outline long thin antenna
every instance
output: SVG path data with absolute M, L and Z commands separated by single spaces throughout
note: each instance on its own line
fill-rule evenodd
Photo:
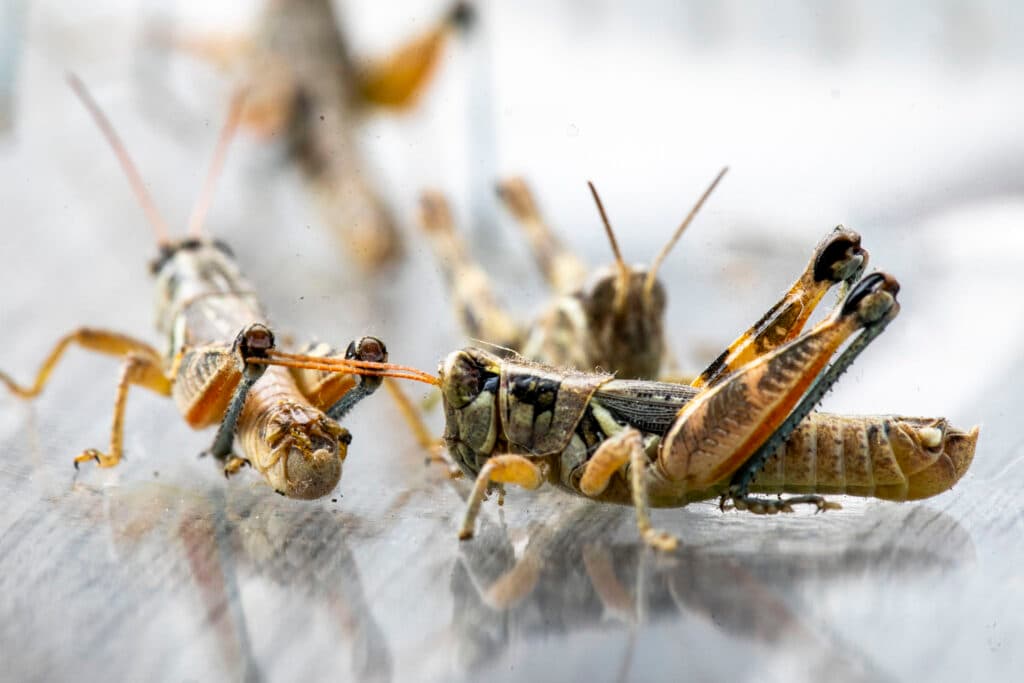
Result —
M 616 296 L 613 306 L 617 309 L 621 308 L 626 299 L 626 292 L 628 285 L 630 271 L 623 258 L 614 233 L 601 200 L 593 183 L 588 181 L 588 185 L 597 206 L 614 255 L 619 275 L 619 281 L 616 290 Z
M 66 77 L 67 82 L 91 115 L 113 149 L 149 221 L 154 229 L 158 245 L 166 245 L 169 241 L 167 226 L 148 192 L 136 167 L 129 156 L 125 147 L 107 118 L 93 99 L 82 81 L 73 73 L 68 73 Z
M 246 89 L 240 89 L 232 98 L 230 105 L 227 119 L 221 130 L 210 167 L 200 193 L 189 220 L 188 229 L 188 236 L 197 238 L 201 236 L 204 222 L 213 197 L 215 186 L 223 167 L 229 145 L 239 124 L 246 96 Z
M 670 239 L 657 256 L 648 272 L 644 285 L 643 295 L 645 300 L 649 298 L 653 289 L 658 270 L 667 256 L 707 199 L 728 170 L 727 166 L 722 168 L 716 177 L 696 203 Z

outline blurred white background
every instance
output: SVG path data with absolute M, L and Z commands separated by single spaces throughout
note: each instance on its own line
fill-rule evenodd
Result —
M 984 425 L 977 458 L 967 481 L 946 498 L 985 558 L 998 558 L 1019 530 L 1000 521 L 1020 514 L 1009 493 L 996 505 L 985 482 L 1020 482 L 1019 381 L 1024 381 L 1024 300 L 1015 293 L 1024 250 L 1024 5 L 1015 2 L 745 1 L 540 2 L 480 2 L 477 30 L 454 43 L 419 108 L 405 115 L 371 114 L 360 128 L 360 144 L 400 218 L 409 248 L 404 263 L 371 277 L 356 271 L 320 222 L 295 172 L 282 165 L 283 151 L 243 136 L 234 145 L 209 218 L 212 232 L 232 244 L 280 330 L 341 343 L 365 333 L 384 337 L 394 360 L 427 368 L 463 341 L 447 304 L 440 277 L 414 220 L 417 195 L 425 186 L 445 190 L 454 199 L 462 228 L 514 310 L 526 316 L 539 308 L 544 291 L 514 224 L 498 210 L 490 188 L 498 176 L 522 173 L 533 186 L 550 224 L 592 264 L 611 259 L 585 181 L 596 182 L 628 260 L 649 261 L 720 167 L 732 169 L 662 269 L 671 295 L 667 326 L 683 369 L 696 371 L 767 308 L 801 270 L 817 241 L 839 222 L 861 233 L 874 265 L 898 276 L 903 312 L 825 400 L 831 411 L 947 415 L 957 426 Z M 9 0 L 1 4 L 0 95 L 10 91 L 9 126 L 0 139 L 0 326 L 6 340 L 0 366 L 25 379 L 57 336 L 78 325 L 113 327 L 155 341 L 147 264 L 153 240 L 118 166 L 62 79 L 66 70 L 76 70 L 114 121 L 171 226 L 183 226 L 207 165 L 232 85 L 222 74 L 189 58 L 156 56 L 146 48 L 147 26 L 170 19 L 179 31 L 245 31 L 257 16 L 258 4 L 103 0 L 87 3 Z M 969 579 L 962 593 L 942 582 L 934 605 L 925 588 L 888 604 L 871 591 L 887 589 L 867 576 L 854 587 L 832 583 L 823 619 L 859 614 L 846 636 L 866 649 L 883 651 L 881 667 L 898 675 L 977 673 L 973 655 L 954 663 L 924 642 L 899 653 L 886 650 L 886 633 L 868 628 L 880 603 L 903 609 L 908 632 L 929 633 L 946 603 L 964 611 L 938 626 L 950 647 L 979 653 L 986 642 L 1008 643 L 1021 632 L 1009 617 L 1016 608 L 988 588 L 1005 584 L 1019 606 L 1020 566 L 1003 557 Z M 106 437 L 115 364 L 76 353 L 32 412 L 0 394 L 0 442 L 9 446 L 0 474 L 28 478 L 26 424 L 39 420 L 33 467 L 45 462 L 46 482 L 64 482 L 72 455 Z M 348 426 L 356 437 L 344 480 L 345 508 L 373 518 L 383 504 L 377 491 L 399 491 L 409 475 L 380 472 L 381 461 L 415 449 L 384 400 L 360 409 Z M 189 433 L 168 402 L 135 391 L 129 404 L 127 446 L 132 458 L 115 473 L 90 474 L 99 482 L 147 476 L 157 463 L 174 477 L 166 451 L 198 453 L 210 435 Z M 377 57 L 430 24 L 446 7 L 440 0 L 335 2 L 354 53 Z M 435 575 L 390 582 L 382 566 L 401 575 L 404 556 L 395 547 L 417 547 L 406 516 L 358 549 L 371 574 L 368 591 L 385 602 L 437 583 Z M 41 501 L 12 495 L 0 532 Z M 183 459 L 179 479 L 200 476 L 219 487 L 213 467 Z M 454 534 L 444 499 L 423 518 Z M 398 643 L 426 648 L 392 618 Z M 419 671 L 414 652 L 395 645 L 406 671 Z M 989 671 L 1016 671 L 1011 655 Z

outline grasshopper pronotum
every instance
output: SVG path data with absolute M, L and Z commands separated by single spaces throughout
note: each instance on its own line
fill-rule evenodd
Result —
M 209 453 L 223 463 L 226 476 L 249 464 L 259 471 L 277 492 L 290 497 L 309 499 L 327 495 L 338 484 L 351 435 L 337 423 L 358 401 L 375 391 L 381 381 L 376 378 L 288 371 L 249 362 L 275 349 L 275 339 L 250 283 L 242 276 L 227 245 L 203 235 L 202 224 L 230 141 L 237 126 L 244 98 L 236 95 L 221 133 L 211 167 L 191 218 L 187 236 L 178 240 L 169 239 L 167 228 L 119 138 L 80 80 L 70 75 L 69 82 L 106 137 L 124 169 L 156 235 L 159 252 L 151 267 L 157 287 L 157 328 L 167 341 L 165 353 L 144 342 L 118 332 L 82 327 L 62 337 L 44 361 L 31 385 L 23 387 L 1 372 L 0 381 L 21 398 L 33 398 L 43 390 L 52 371 L 70 345 L 124 359 L 115 399 L 109 451 L 89 449 L 74 459 L 75 466 L 94 459 L 101 467 L 113 467 L 122 457 L 124 413 L 129 386 L 140 386 L 165 396 L 173 396 L 185 421 L 194 429 L 220 424 Z M 384 361 L 388 357 L 384 344 L 374 337 L 364 337 L 348 346 L 345 357 L 360 360 Z M 245 458 L 231 454 L 236 434 Z M 328 356 L 334 352 L 325 347 L 312 347 L 312 353 Z
M 738 364 L 715 362 L 714 380 L 698 386 L 655 381 L 615 379 L 613 375 L 556 369 L 520 359 L 504 359 L 473 347 L 451 353 L 441 364 L 437 376 L 393 364 L 317 358 L 271 351 L 253 363 L 411 379 L 441 387 L 446 419 L 445 444 L 462 471 L 476 478 L 460 531 L 460 538 L 471 538 L 480 505 L 490 488 L 511 483 L 533 490 L 545 481 L 598 501 L 635 505 L 639 530 L 645 542 L 666 551 L 676 547 L 675 538 L 652 527 L 647 508 L 679 506 L 719 496 L 722 504 L 763 514 L 791 511 L 794 504 L 810 504 L 821 510 L 839 507 L 818 494 L 837 493 L 903 501 L 928 497 L 949 489 L 961 478 L 973 459 L 979 428 L 965 432 L 950 426 L 945 419 L 833 415 L 811 412 L 839 376 L 898 313 L 898 283 L 889 275 L 874 272 L 857 282 L 824 320 L 801 334 L 809 313 L 780 319 L 769 337 L 793 339 L 773 348 L 750 345 L 751 359 Z M 796 494 L 788 498 L 767 499 L 750 492 Z

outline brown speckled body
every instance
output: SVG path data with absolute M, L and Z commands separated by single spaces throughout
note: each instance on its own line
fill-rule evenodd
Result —
M 652 507 L 674 507 L 717 497 L 726 491 L 731 473 L 695 488 L 683 477 L 669 478 L 657 463 L 668 456 L 661 446 L 681 410 L 699 391 L 682 384 L 614 379 L 608 375 L 562 372 L 528 363 L 504 360 L 475 348 L 452 353 L 440 367 L 446 414 L 446 443 L 454 459 L 467 474 L 475 476 L 491 455 L 516 452 L 544 464 L 548 481 L 581 496 L 580 480 L 586 465 L 600 444 L 621 430 L 632 426 L 641 432 L 648 460 L 647 483 Z M 750 489 L 762 493 L 834 493 L 897 500 L 922 499 L 949 489 L 965 473 L 973 457 L 978 428 L 965 432 L 952 427 L 945 420 L 891 416 L 853 416 L 813 413 L 802 421 L 792 436 L 775 452 Z M 605 490 L 593 498 L 607 503 L 633 504 L 628 464 L 615 474 Z
M 236 386 L 241 381 L 244 365 L 233 343 L 239 331 L 254 323 L 268 324 L 257 299 L 226 248 L 216 243 L 194 240 L 175 245 L 156 266 L 158 329 L 168 337 L 167 371 L 174 379 L 172 392 L 181 413 L 192 427 L 201 428 L 221 422 Z M 237 423 L 236 434 L 244 455 L 276 490 L 294 498 L 317 498 L 331 492 L 339 482 L 349 434 L 320 410 L 327 405 L 314 406 L 299 389 L 291 373 L 285 368 L 269 367 L 251 388 Z M 338 398 L 337 394 L 321 396 L 329 404 Z

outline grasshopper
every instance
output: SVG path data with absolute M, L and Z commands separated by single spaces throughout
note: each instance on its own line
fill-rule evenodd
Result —
M 950 489 L 963 475 L 973 458 L 979 431 L 955 429 L 944 419 L 891 416 L 845 416 L 811 412 L 840 375 L 898 314 L 898 284 L 889 274 L 873 273 L 855 283 L 827 317 L 807 331 L 801 331 L 810 314 L 780 318 L 776 328 L 755 336 L 747 351 L 753 358 L 736 366 L 718 359 L 704 375 L 714 379 L 700 385 L 615 378 L 612 374 L 557 369 L 519 358 L 505 359 L 475 347 L 454 351 L 441 362 L 437 376 L 403 366 L 271 352 L 253 362 L 290 367 L 411 379 L 441 388 L 446 424 L 444 439 L 448 452 L 464 473 L 475 478 L 458 536 L 471 538 L 481 504 L 490 489 L 512 483 L 531 490 L 546 482 L 597 501 L 635 506 L 638 530 L 645 543 L 668 552 L 677 546 L 676 538 L 652 526 L 648 509 L 718 498 L 723 511 L 726 505 L 759 514 L 790 512 L 796 504 L 808 504 L 820 511 L 840 507 L 819 494 L 834 493 L 901 501 L 926 498 Z M 793 338 L 773 348 L 756 341 Z M 754 493 L 795 494 L 770 500 Z
M 70 75 L 69 83 L 110 143 L 156 233 L 159 252 L 150 269 L 156 280 L 157 328 L 167 341 L 163 352 L 145 342 L 115 331 L 82 327 L 62 337 L 44 360 L 31 385 L 20 385 L 3 372 L 0 379 L 16 396 L 27 399 L 40 395 L 60 358 L 71 345 L 124 359 L 117 387 L 108 452 L 88 448 L 74 459 L 74 465 L 93 460 L 101 467 L 114 467 L 122 459 L 124 414 L 129 387 L 139 386 L 174 399 L 185 422 L 196 429 L 220 424 L 208 453 L 222 463 L 226 477 L 251 464 L 279 494 L 308 500 L 329 494 L 339 482 L 351 435 L 337 423 L 360 400 L 374 392 L 381 382 L 378 378 L 289 371 L 252 364 L 250 357 L 263 357 L 276 348 L 275 338 L 249 282 L 244 278 L 226 244 L 204 236 L 202 227 L 215 184 L 240 117 L 244 96 L 236 95 L 219 138 L 211 167 L 193 212 L 187 236 L 174 241 L 116 132 L 78 78 Z M 385 346 L 378 338 L 364 337 L 350 344 L 344 356 L 351 359 L 381 361 L 388 359 Z M 324 345 L 308 347 L 309 354 L 329 356 L 336 352 Z M 244 457 L 232 453 L 236 435 Z
M 398 257 L 402 244 L 392 213 L 367 175 L 368 166 L 359 153 L 355 131 L 365 109 L 374 106 L 400 111 L 413 107 L 440 62 L 449 35 L 472 22 L 473 8 L 464 2 L 454 3 L 435 24 L 384 58 L 361 65 L 354 58 L 329 0 L 268 0 L 254 37 L 224 36 L 197 36 L 172 39 L 179 48 L 231 71 L 251 90 L 242 121 L 262 137 L 283 136 L 328 224 L 333 227 L 358 264 L 370 270 Z
M 614 264 L 593 272 L 562 244 L 543 219 L 530 189 L 522 179 L 514 178 L 498 184 L 498 195 L 525 231 L 530 249 L 554 295 L 531 326 L 520 325 L 499 303 L 485 272 L 469 255 L 466 245 L 456 236 L 452 214 L 442 194 L 428 191 L 421 198 L 420 222 L 431 239 L 465 334 L 541 364 L 585 370 L 601 368 L 625 379 L 658 379 L 670 355 L 664 332 L 665 288 L 657 275 L 662 264 L 728 170 L 723 168 L 697 201 L 649 266 L 630 266 L 624 260 L 603 205 L 592 183 L 588 183 L 615 258 Z M 786 293 L 751 329 L 742 334 L 693 384 L 705 387 L 757 355 L 792 339 L 831 286 L 841 283 L 846 288 L 863 274 L 869 257 L 858 234 L 839 225 L 819 243 L 806 267 Z
M 531 325 L 522 325 L 501 306 L 483 269 L 469 255 L 467 247 L 457 235 L 449 206 L 441 194 L 429 191 L 421 197 L 420 222 L 428 234 L 453 299 L 458 318 L 467 336 L 505 348 L 531 360 L 549 365 L 587 370 L 599 367 L 616 373 L 621 378 L 658 379 L 668 350 L 662 325 L 666 301 L 665 288 L 657 276 L 660 266 L 727 171 L 722 169 L 666 243 L 650 267 L 628 265 L 624 259 L 593 183 L 589 185 L 602 218 L 615 259 L 614 265 L 589 273 L 587 266 L 568 250 L 546 224 L 526 183 L 516 178 L 499 183 L 498 195 L 523 228 L 533 255 L 554 296 Z

